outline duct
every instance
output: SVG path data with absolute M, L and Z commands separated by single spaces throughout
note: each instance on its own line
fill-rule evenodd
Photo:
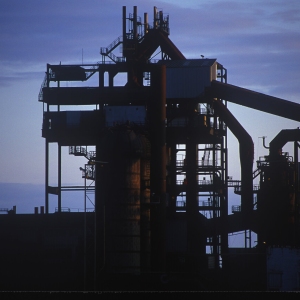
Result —
M 150 59 L 151 56 L 156 50 L 159 46 L 159 42 L 157 38 L 156 37 L 156 32 L 158 32 L 158 30 L 149 29 L 147 33 L 143 38 L 141 42 L 137 45 L 138 49 L 135 53 L 138 61 L 145 61 L 145 62 Z
M 185 59 L 184 55 L 179 50 L 168 37 L 168 36 L 158 29 L 149 29 L 147 33 L 143 38 L 142 42 L 138 44 L 138 49 L 137 56 L 139 61 L 147 61 L 150 57 L 156 50 L 159 47 L 161 47 L 161 50 L 165 53 L 172 59 L 174 60 Z
M 214 80 L 211 83 L 211 87 L 208 88 L 207 91 L 212 98 L 218 98 L 226 100 L 233 103 L 241 105 L 275 115 L 297 121 L 300 121 L 300 105 L 296 103 L 275 97 L 256 92 L 246 89 Z
M 290 141 L 300 141 L 300 130 L 298 129 L 286 129 L 281 131 L 280 131 L 276 137 L 270 142 L 270 147 L 269 152 L 270 150 L 270 156 L 272 157 L 276 156 L 285 144 Z
M 134 6 L 133 22 L 133 37 L 135 41 L 138 37 L 137 19 L 137 6 Z
M 168 37 L 167 35 L 160 31 L 158 31 L 157 35 L 158 41 L 159 39 L 160 46 L 163 52 L 167 54 L 172 60 L 179 60 L 186 59 L 185 57 L 180 51 L 173 43 Z
M 241 176 L 241 209 L 242 213 L 250 213 L 253 208 L 253 182 L 252 175 L 253 169 L 254 147 L 252 139 L 250 136 L 222 102 L 219 100 L 214 100 L 214 108 L 219 117 L 224 121 L 231 131 L 239 141 L 240 149 Z

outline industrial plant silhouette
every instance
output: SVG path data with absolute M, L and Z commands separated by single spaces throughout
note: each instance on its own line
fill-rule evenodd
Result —
M 95 64 L 65 65 L 48 65 L 38 100 L 43 104 L 43 121 L 42 136 L 45 140 L 45 206 L 31 215 L 11 213 L 0 216 L 2 232 L 0 289 L 4 290 L 145 291 L 171 291 L 300 290 L 300 262 L 299 238 L 299 196 L 298 151 L 300 131 L 283 129 L 268 145 L 270 154 L 254 162 L 254 147 L 251 137 L 227 107 L 227 101 L 300 122 L 300 105 L 228 84 L 226 68 L 214 58 L 187 59 L 169 38 L 169 16 L 153 7 L 153 23 L 149 24 L 147 12 L 142 20 L 138 15 L 136 5 L 128 16 L 123 6 L 123 33 L 108 46 L 100 49 L 102 60 Z M 61 174 L 62 164 L 61 147 L 68 147 L 70 155 L 86 157 L 86 165 L 81 168 L 84 186 L 62 186 Z M 227 133 L 229 129 L 239 142 L 241 180 L 232 180 L 228 173 Z M 94 209 L 81 212 L 70 212 L 63 206 L 61 193 L 76 190 L 84 191 L 86 204 L 91 199 Z M 58 144 L 57 186 L 50 186 L 49 171 L 51 157 L 50 144 Z M 228 234 L 245 231 L 245 248 L 228 248 Z M 228 191 L 231 187 L 240 198 L 241 204 L 229 208 Z M 288 142 L 294 142 L 294 153 L 290 155 L 280 150 Z M 55 213 L 49 212 L 49 201 L 58 201 Z M 251 232 L 258 234 L 255 248 L 251 240 Z M 121 56 L 116 56 L 113 51 L 122 46 Z M 62 86 L 63 82 L 74 82 L 72 87 Z M 160 60 L 151 59 L 160 50 Z M 252 184 L 255 177 L 259 177 L 259 185 Z M 83 82 L 84 86 L 75 85 Z

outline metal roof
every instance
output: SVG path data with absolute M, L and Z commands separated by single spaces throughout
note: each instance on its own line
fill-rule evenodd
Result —
M 210 59 L 204 58 L 202 59 L 195 59 L 177 60 L 161 60 L 157 63 L 159 64 L 163 64 L 170 68 L 174 67 L 175 68 L 179 68 L 198 67 L 205 67 L 212 66 L 216 61 L 216 59 Z

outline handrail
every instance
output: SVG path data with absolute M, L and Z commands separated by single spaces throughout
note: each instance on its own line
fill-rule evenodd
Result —
M 241 206 L 239 205 L 232 205 L 232 212 L 240 212 L 241 210 Z
M 96 151 L 89 151 L 86 156 L 86 157 L 88 160 L 92 159 L 96 157 Z
M 239 181 L 239 184 L 233 185 L 228 185 L 228 187 L 234 187 L 234 191 L 237 192 L 241 192 L 242 190 L 241 181 Z M 258 184 L 253 184 L 253 191 L 258 191 L 260 189 L 260 185 Z
M 71 212 L 70 208 L 66 207 L 61 207 L 60 213 L 61 212 Z M 59 210 L 58 207 L 55 207 L 55 211 L 56 213 L 60 211 Z
M 43 101 L 43 88 L 47 86 L 47 75 L 46 73 L 43 81 L 44 82 L 42 82 L 38 97 L 38 101 Z
M 197 180 L 199 186 L 208 185 L 213 185 L 213 180 Z M 185 180 L 176 180 L 176 184 L 180 186 L 181 185 L 187 185 L 187 181 Z
M 134 14 L 133 13 L 129 13 L 129 19 L 132 20 L 134 19 Z M 137 22 L 140 22 L 141 24 L 141 17 L 139 16 L 137 16 Z
M 115 62 L 125 62 L 125 57 L 118 57 L 116 56 L 111 52 L 106 55 L 110 58 Z
M 196 162 L 197 167 L 203 167 L 201 168 L 207 167 L 211 167 L 213 166 L 218 167 L 222 166 L 220 164 L 220 157 L 219 159 L 215 159 L 215 165 L 213 159 L 206 160 L 197 160 Z M 185 160 L 177 160 L 176 163 L 176 167 L 183 167 L 187 166 Z
M 228 180 L 227 182 L 227 186 L 230 187 L 242 186 L 241 185 L 241 181 L 239 180 Z
M 101 47 L 100 50 L 100 54 L 105 55 L 107 55 L 121 43 L 123 42 L 123 38 L 124 37 L 120 36 L 114 40 L 108 47 Z
M 85 156 L 87 155 L 87 151 L 86 148 L 85 148 L 81 146 L 70 146 L 69 149 L 69 154 L 83 154 Z

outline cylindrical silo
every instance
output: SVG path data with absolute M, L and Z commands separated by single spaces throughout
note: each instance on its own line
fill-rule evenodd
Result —
M 149 252 L 150 234 L 149 230 L 150 226 L 149 206 L 146 205 L 150 200 L 150 192 L 147 184 L 150 173 L 149 167 L 150 163 L 149 151 L 149 143 L 144 136 L 136 133 L 125 125 L 112 128 L 104 135 L 97 147 L 97 160 L 109 162 L 102 166 L 99 163 L 96 181 L 96 194 L 97 226 L 98 234 L 100 237 L 97 243 L 100 263 L 98 262 L 100 271 L 105 271 L 105 274 L 140 274 L 142 266 L 147 269 Z

